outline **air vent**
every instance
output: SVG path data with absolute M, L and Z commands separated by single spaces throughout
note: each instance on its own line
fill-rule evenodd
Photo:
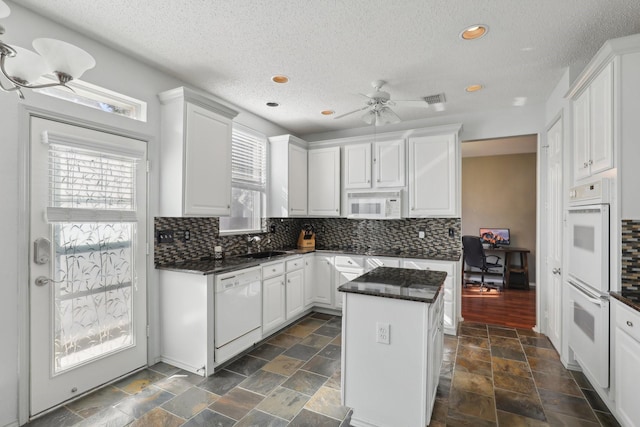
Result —
M 445 103 L 446 99 L 445 100 L 445 96 L 444 92 L 439 94 L 427 96 L 424 98 L 428 105 L 431 105 Z

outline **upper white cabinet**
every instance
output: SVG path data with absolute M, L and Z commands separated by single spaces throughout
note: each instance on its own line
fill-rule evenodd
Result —
M 613 104 L 613 87 L 614 63 L 610 61 L 582 91 L 578 96 L 573 99 L 573 116 L 574 136 L 573 141 L 574 177 L 576 181 L 613 168 L 613 123 L 614 119 Z
M 331 217 L 340 215 L 340 147 L 332 147 L 312 150 L 308 151 L 308 215 L 313 216 Z
M 230 214 L 231 189 L 231 147 L 232 119 L 239 113 L 210 99 L 204 94 L 181 87 L 159 94 L 161 109 L 161 134 L 160 215 L 165 216 L 226 216 Z
M 370 143 L 348 145 L 344 146 L 344 181 L 344 189 L 399 187 L 405 186 L 405 142 L 403 138 L 398 140 L 380 141 L 373 143 L 373 157 Z
M 459 216 L 460 204 L 460 164 L 457 132 L 438 135 L 420 136 L 413 136 L 409 138 L 409 154 L 408 158 L 409 168 L 409 217 L 444 217 Z
M 374 160 L 373 158 L 375 186 L 380 188 L 385 187 L 403 187 L 405 184 L 405 139 L 400 140 L 382 141 L 374 143 Z
M 270 148 L 270 166 L 268 202 L 268 216 L 276 218 L 307 215 L 307 178 L 308 168 L 306 142 L 291 135 L 284 135 L 269 138 Z
M 345 178 L 344 189 L 350 189 L 371 188 L 371 143 L 347 145 L 344 148 L 344 156 Z

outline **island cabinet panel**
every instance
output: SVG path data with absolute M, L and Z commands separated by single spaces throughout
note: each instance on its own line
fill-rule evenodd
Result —
M 353 409 L 351 426 L 427 426 L 430 420 L 439 376 L 442 355 L 442 294 L 432 303 L 427 303 L 352 293 L 345 293 L 345 306 L 343 310 L 342 365 L 343 404 Z M 380 328 L 384 328 L 388 327 L 388 344 L 380 342 Z

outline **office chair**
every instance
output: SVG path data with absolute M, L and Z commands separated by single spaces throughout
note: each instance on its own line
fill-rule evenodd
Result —
M 480 282 L 481 293 L 484 287 L 490 292 L 490 288 L 494 288 L 498 291 L 502 290 L 503 284 L 485 283 L 485 273 L 494 271 L 496 269 L 501 269 L 498 271 L 502 272 L 504 282 L 504 272 L 503 265 L 499 264 L 498 262 L 501 258 L 495 255 L 486 256 L 480 237 L 467 235 L 462 237 L 463 249 L 465 262 L 468 266 L 480 269 L 481 275 L 481 284 Z M 495 262 L 487 262 L 487 257 L 496 257 Z

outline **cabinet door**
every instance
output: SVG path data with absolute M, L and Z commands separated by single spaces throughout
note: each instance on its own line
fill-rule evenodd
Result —
M 331 257 L 317 256 L 314 259 L 315 287 L 316 304 L 324 306 L 332 306 L 333 302 L 333 263 Z
M 392 258 L 372 257 L 368 257 L 365 263 L 365 267 L 366 271 L 370 271 L 378 267 L 384 266 L 385 267 L 400 267 L 400 258 Z
M 229 120 L 197 105 L 186 103 L 184 176 L 183 181 L 183 214 L 195 216 L 228 216 L 230 212 L 231 188 L 231 124 Z
M 578 180 L 589 176 L 590 138 L 590 125 L 589 88 L 587 88 L 579 97 L 574 100 L 573 105 L 573 139 L 574 179 Z
M 314 304 L 316 297 L 315 284 L 315 280 L 314 255 L 307 255 L 303 258 L 304 266 L 304 301 L 305 309 L 309 307 Z
M 590 171 L 591 175 L 613 168 L 613 63 L 610 63 L 607 67 L 603 69 L 590 85 L 590 123 L 591 127 L 590 144 L 590 156 L 589 161 Z
M 286 319 L 288 320 L 303 312 L 304 310 L 304 270 L 297 270 L 286 274 Z
M 453 134 L 435 136 L 417 137 L 409 139 L 409 217 L 437 216 L 456 216 L 458 211 L 457 203 L 458 185 L 456 149 L 457 137 Z
M 615 394 L 616 408 L 623 425 L 628 426 L 640 426 L 640 405 L 638 405 L 638 395 L 640 392 L 640 360 L 640 343 L 616 326 L 615 331 Z
M 371 188 L 371 144 L 364 144 L 348 145 L 344 147 L 345 182 L 344 189 Z
M 340 309 L 343 307 L 343 293 L 338 291 L 338 287 L 364 274 L 364 267 L 359 269 L 336 269 L 335 289 L 334 302 L 334 307 Z
M 391 141 L 377 142 L 375 145 L 374 168 L 375 172 L 375 187 L 403 187 L 405 184 L 405 140 L 398 140 L 396 141 Z
M 263 333 L 276 328 L 282 324 L 285 320 L 285 280 L 284 276 L 279 276 L 263 281 Z
M 295 216 L 307 215 L 307 196 L 308 192 L 307 183 L 307 172 L 308 168 L 307 159 L 307 150 L 295 145 L 289 145 L 288 149 L 289 157 L 289 171 L 288 182 L 289 190 L 288 197 L 289 211 L 290 215 Z
M 315 216 L 340 216 L 340 147 L 333 147 L 324 149 L 312 150 L 308 151 L 309 161 L 309 189 L 308 214 Z

